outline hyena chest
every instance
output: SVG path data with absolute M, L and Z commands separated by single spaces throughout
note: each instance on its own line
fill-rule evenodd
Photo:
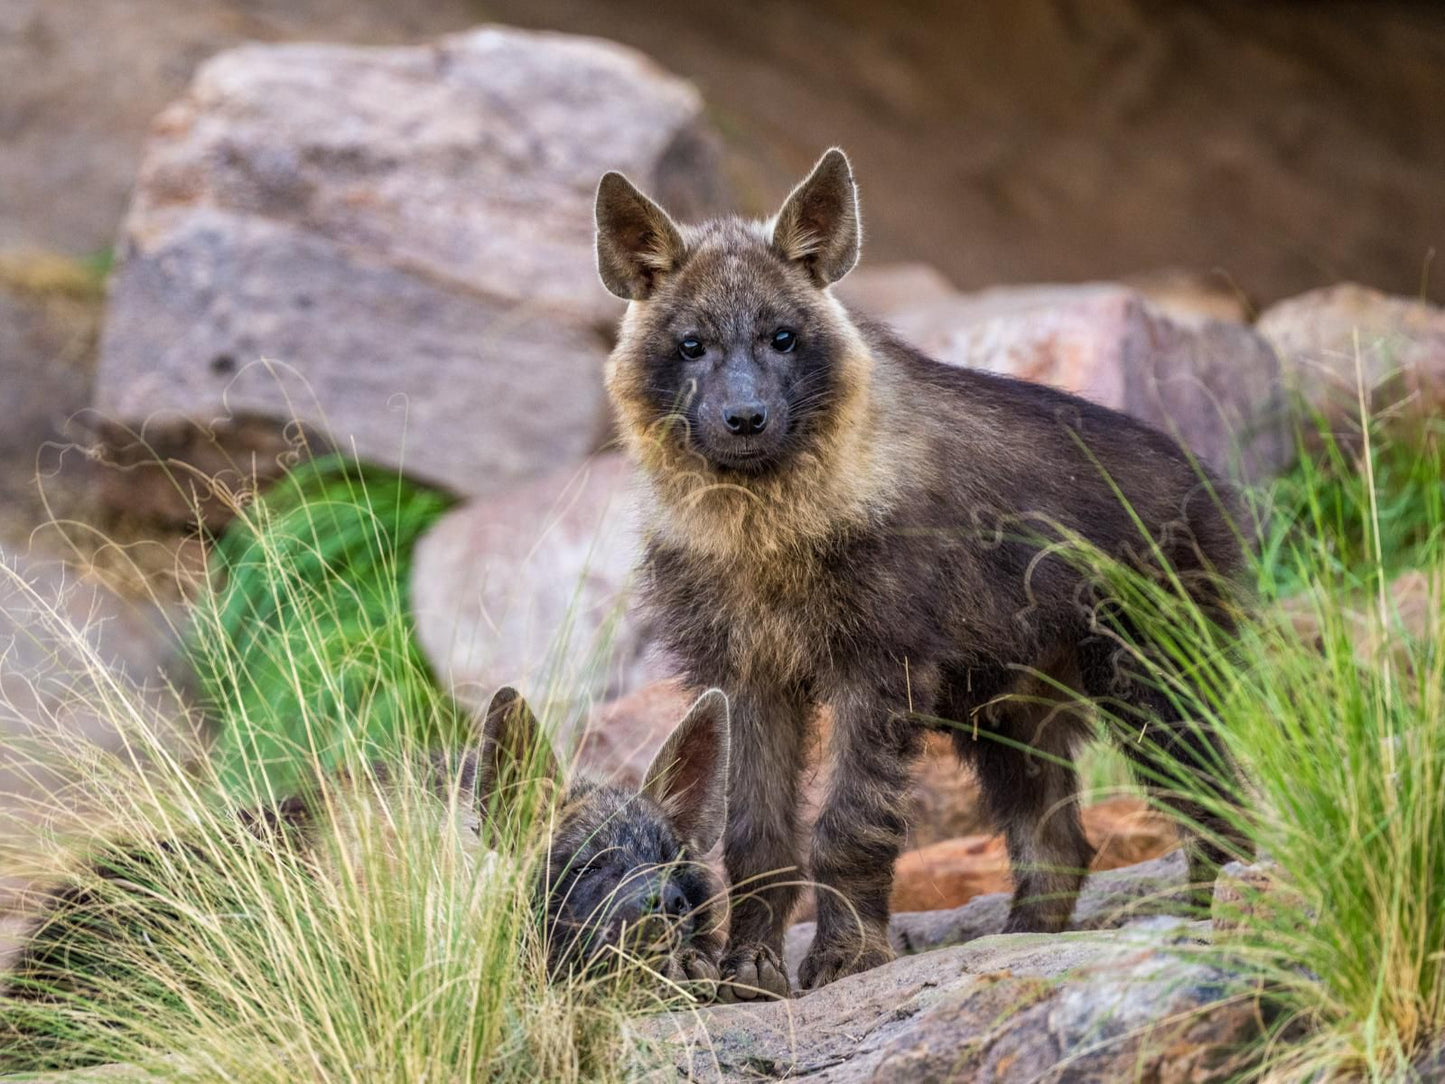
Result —
M 703 683 L 721 684 L 751 674 L 811 682 L 824 678 L 841 658 L 853 654 L 850 647 L 880 614 L 870 613 L 869 602 L 854 580 L 833 575 L 822 564 L 783 557 L 726 561 L 701 561 L 679 553 L 657 552 L 651 558 L 652 601 L 668 643 Z

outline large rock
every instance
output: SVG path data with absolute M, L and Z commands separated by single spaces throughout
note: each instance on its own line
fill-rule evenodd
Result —
M 201 67 L 187 94 L 157 118 L 122 234 L 97 382 L 96 406 L 126 423 L 199 424 L 260 417 L 279 427 L 298 418 L 359 455 L 469 494 L 495 493 L 516 480 L 579 460 L 603 441 L 608 425 L 601 371 L 618 305 L 595 280 L 591 208 L 596 179 L 606 169 L 623 169 L 685 214 L 701 213 L 719 201 L 718 173 L 698 93 L 639 54 L 601 41 L 491 27 L 417 47 L 251 46 L 222 54 Z
M 1445 309 L 1421 300 L 1390 296 L 1361 285 L 1342 284 L 1279 302 L 1261 314 L 1256 329 L 1277 348 L 1290 384 L 1336 433 L 1358 432 L 1361 394 L 1373 412 L 1389 412 L 1415 420 L 1437 417 L 1445 408 Z
M 583 707 L 574 700 L 613 697 L 637 687 L 646 677 L 647 634 L 627 605 L 639 546 L 631 495 L 631 470 L 619 454 L 607 454 L 495 495 L 463 503 L 436 523 L 416 545 L 410 580 L 410 600 L 418 639 L 436 674 L 466 702 L 481 705 L 500 683 L 514 683 L 539 707 L 545 704 L 555 723 L 574 716 Z
M 1171 317 L 1149 303 L 1138 291 L 1119 285 L 1103 283 L 1074 286 L 1008 287 L 929 300 L 893 311 L 889 322 L 906 339 L 940 360 L 1053 385 L 1122 411 L 1174 435 L 1210 465 L 1252 481 L 1265 480 L 1289 463 L 1295 453 L 1278 359 L 1267 341 L 1245 325 L 1206 316 Z
M 307 40 L 391 44 L 463 29 L 476 21 L 475 0 L 298 0 L 260 4 L 250 0 L 8 0 L 0 8 L 0 71 L 6 72 L 6 93 L 0 97 L 0 131 L 5 132 L 5 152 L 0 158 L 0 246 L 39 246 L 74 253 L 95 252 L 111 245 L 134 181 L 148 127 L 155 114 L 184 90 L 198 64 L 218 51 L 250 41 Z
M 1070 936 L 1022 935 L 991 937 L 962 946 L 901 959 L 872 971 L 848 977 L 795 1001 L 710 1008 L 655 1017 L 635 1026 L 637 1070 L 652 1080 L 734 1081 L 788 1078 L 840 1084 L 865 1081 L 1108 1082 L 1146 1080 L 1161 1084 L 1194 1084 L 1231 1079 L 1248 1065 L 1249 1043 L 1261 1034 L 1260 1005 L 1243 983 L 1190 953 L 1191 925 L 1158 921 L 1126 930 Z

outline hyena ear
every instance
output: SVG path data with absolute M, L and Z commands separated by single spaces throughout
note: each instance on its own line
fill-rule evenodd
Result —
M 661 805 L 680 835 L 689 841 L 699 854 L 711 849 L 722 833 L 727 818 L 727 789 L 730 743 L 727 699 L 721 691 L 714 689 L 703 694 L 693 705 L 665 742 L 646 772 L 640 791 Z
M 529 785 L 534 783 L 554 793 L 560 789 L 560 772 L 555 756 L 538 720 L 523 697 L 513 687 L 505 686 L 494 695 L 487 710 L 477 759 L 474 791 L 479 808 L 484 814 L 489 810 L 495 813 L 513 806 L 532 792 Z
M 642 193 L 620 172 L 608 172 L 600 180 L 596 201 L 596 241 L 598 270 L 603 283 L 610 292 L 627 300 L 645 300 L 654 290 L 659 277 L 675 269 L 682 260 L 684 246 L 679 230 L 667 212 Z
M 843 151 L 835 147 L 825 153 L 807 178 L 793 190 L 774 220 L 771 244 L 784 258 L 803 263 L 819 288 L 835 282 L 851 270 L 860 256 L 861 234 L 857 194 L 849 162 Z

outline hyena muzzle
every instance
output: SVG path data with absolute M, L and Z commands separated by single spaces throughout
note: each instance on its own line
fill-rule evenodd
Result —
M 818 932 L 799 974 L 807 988 L 888 960 L 887 925 L 893 866 L 902 844 L 909 763 L 918 750 L 920 721 L 950 721 L 958 754 L 976 767 L 987 802 L 1005 830 L 1016 882 L 1008 930 L 1057 930 L 1066 925 L 1092 852 L 1079 823 L 1073 751 L 1090 730 L 1086 701 L 1107 700 L 1148 719 L 1159 740 L 1125 745 L 1149 779 L 1184 763 L 1233 800 L 1232 774 L 1215 737 L 1190 721 L 1120 653 L 1121 616 L 1100 587 L 1055 544 L 1073 538 L 1172 578 L 1222 625 L 1234 610 L 1230 584 L 1242 557 L 1228 488 L 1169 437 L 1125 415 L 1051 388 L 935 362 L 844 307 L 828 288 L 854 266 L 860 250 L 859 208 L 848 159 L 830 150 L 769 223 L 725 219 L 681 225 L 616 172 L 602 177 L 597 196 L 597 257 L 603 284 L 629 302 L 606 376 L 622 434 L 651 489 L 643 578 L 645 600 L 688 681 L 723 688 L 731 701 L 733 754 L 724 855 L 733 895 L 723 997 L 787 993 L 780 952 L 800 862 L 799 787 L 809 723 L 819 702 L 832 708 L 832 786 L 814 826 L 807 871 L 818 884 Z M 1189 845 L 1194 880 L 1209 883 L 1222 856 L 1223 819 L 1175 794 L 1175 801 L 1198 829 Z

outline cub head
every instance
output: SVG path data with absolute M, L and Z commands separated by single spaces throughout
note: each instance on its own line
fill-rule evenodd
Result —
M 855 185 L 847 157 L 836 148 L 827 152 L 769 223 L 730 218 L 692 226 L 680 225 L 618 172 L 606 173 L 598 187 L 596 208 L 598 268 L 605 287 L 631 303 L 609 371 L 609 386 L 630 438 L 678 444 L 710 472 L 742 481 L 777 470 L 826 431 L 848 377 L 844 365 L 857 332 L 826 288 L 853 268 L 860 251 L 860 225 Z
M 714 689 L 698 699 L 666 740 L 636 790 L 579 779 L 564 788 L 557 782 L 557 806 L 536 889 L 537 906 L 543 917 L 549 967 L 554 976 L 572 971 L 605 969 L 625 957 L 640 959 L 670 974 L 679 973 L 674 965 L 689 949 L 716 956 L 721 922 L 721 884 L 702 859 L 720 837 L 725 822 L 729 740 L 726 698 Z M 558 781 L 557 767 L 533 713 L 514 690 L 504 689 L 491 701 L 478 765 L 477 794 L 486 798 L 486 816 L 496 816 L 506 807 L 507 793 L 525 778 Z

